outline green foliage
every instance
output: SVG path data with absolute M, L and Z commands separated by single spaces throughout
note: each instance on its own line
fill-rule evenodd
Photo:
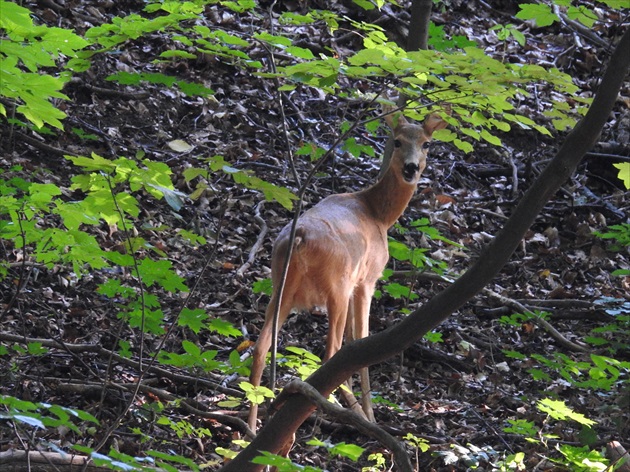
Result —
M 380 395 L 374 394 L 373 392 L 371 393 L 373 404 L 380 405 L 384 406 L 391 410 L 395 412 L 401 413 L 405 411 L 397 404 Z M 343 386 L 339 388 L 343 388 Z
M 630 362 L 619 361 L 613 358 L 591 354 L 590 361 L 576 361 L 562 353 L 556 353 L 550 357 L 539 354 L 531 354 L 531 359 L 537 361 L 542 370 L 538 368 L 531 368 L 527 371 L 537 380 L 552 381 L 551 372 L 557 374 L 576 388 L 592 389 L 596 391 L 609 391 L 621 383 L 629 382 Z
M 560 19 L 552 10 L 551 6 L 544 4 L 534 3 L 536 4 L 519 4 L 520 10 L 516 15 L 516 17 L 522 20 L 534 20 L 538 27 L 543 27 L 551 25 Z
M 435 260 L 428 255 L 429 249 L 425 248 L 413 248 L 402 242 L 390 237 L 388 244 L 390 257 L 397 261 L 410 263 L 413 268 L 421 271 L 430 270 L 440 275 L 444 275 L 448 268 L 447 262 Z M 443 236 L 437 229 L 432 226 L 427 218 L 421 218 L 410 223 L 409 227 L 405 228 L 397 224 L 395 226 L 396 231 L 403 235 L 407 234 L 412 230 L 427 238 L 434 241 L 440 241 L 460 248 L 464 248 L 457 243 Z M 397 290 L 395 286 L 393 290 Z
M 548 414 L 551 418 L 559 420 L 571 420 L 577 422 L 582 425 L 589 426 L 596 424 L 596 422 L 587 418 L 583 415 L 574 411 L 567 406 L 565 402 L 548 398 L 539 401 L 537 404 L 538 409 L 542 412 Z
M 615 251 L 619 251 L 630 246 L 630 224 L 626 223 L 619 224 L 608 227 L 606 232 L 593 231 L 593 234 L 602 239 L 612 240 L 613 242 L 611 249 Z
M 191 2 L 166 2 L 162 4 L 156 3 L 149 4 L 144 10 L 148 13 L 154 13 L 159 12 L 164 14 L 157 15 L 152 18 L 146 18 L 136 14 L 132 14 L 124 18 L 115 17 L 108 23 L 88 29 L 85 34 L 85 38 L 95 45 L 101 45 L 106 51 L 127 41 L 137 39 L 144 35 L 158 31 L 178 30 L 180 23 L 186 20 L 194 20 L 203 10 L 203 5 L 196 5 Z
M 126 470 L 161 471 L 176 472 L 183 467 L 196 472 L 201 469 L 192 460 L 180 455 L 174 454 L 166 454 L 159 451 L 151 450 L 144 451 L 145 457 L 136 457 L 116 451 L 115 449 L 111 449 L 107 455 L 96 452 L 91 448 L 77 445 L 73 449 L 84 453 L 89 454 L 95 466 L 110 468 L 114 470 Z
M 556 22 L 560 21 L 560 17 L 552 10 L 552 6 L 543 3 L 539 4 L 519 4 L 520 10 L 515 17 L 524 20 L 533 20 L 539 28 L 551 25 Z M 590 9 L 582 5 L 576 6 L 571 5 L 571 2 L 566 0 L 556 0 L 554 3 L 566 8 L 566 15 L 571 20 L 578 21 L 588 28 L 592 28 L 595 23 L 598 19 L 597 15 Z M 615 8 L 623 7 L 620 5 Z M 619 3 L 614 1 L 612 3 Z
M 423 453 L 428 451 L 430 448 L 429 442 L 426 439 L 417 437 L 410 432 L 402 438 L 416 449 Z
M 347 458 L 354 462 L 356 462 L 366 449 L 354 444 L 349 444 L 344 442 L 333 444 L 328 441 L 323 441 L 315 438 L 307 441 L 307 444 L 314 447 L 323 448 L 332 456 L 339 456 Z M 291 462 L 288 458 L 262 451 L 261 455 L 252 460 L 253 463 L 277 467 L 278 472 L 323 472 L 319 468 L 307 466 L 302 466 Z
M 433 331 L 431 331 L 426 334 L 425 333 L 424 339 L 428 341 L 429 342 L 436 343 L 440 343 L 444 342 L 442 333 L 437 332 Z
M 300 377 L 303 381 L 321 366 L 321 359 L 307 350 L 296 346 L 287 346 L 285 350 L 286 352 L 278 361 L 279 364 L 294 370 Z
M 18 103 L 16 110 L 37 127 L 41 128 L 46 124 L 62 129 L 61 120 L 67 115 L 49 102 L 50 98 L 68 99 L 61 91 L 69 78 L 68 74 L 47 75 L 44 71 L 57 69 L 65 58 L 77 58 L 77 53 L 88 45 L 87 41 L 69 30 L 55 27 L 38 26 L 33 23 L 29 10 L 12 2 L 0 0 L 0 34 L 4 38 L 0 42 L 0 97 L 9 99 Z M 7 110 L 0 102 L 0 114 L 7 117 Z
M 603 456 L 601 452 L 595 450 L 591 450 L 588 446 L 580 447 L 573 446 L 566 444 L 559 444 L 556 449 L 562 454 L 563 458 L 553 460 L 558 463 L 573 470 L 581 472 L 601 472 L 609 470 L 609 461 Z
M 229 176 L 238 184 L 250 189 L 262 192 L 266 200 L 271 201 L 276 201 L 288 210 L 292 209 L 293 201 L 298 198 L 288 189 L 284 187 L 280 187 L 258 178 L 246 171 L 238 170 L 227 163 L 222 156 L 215 156 L 206 160 L 210 169 L 192 168 L 186 169 L 183 174 L 187 182 L 189 182 L 200 177 L 209 180 L 213 172 L 221 172 Z M 208 185 L 202 181 L 198 181 L 196 190 L 191 194 L 190 198 L 197 199 L 208 189 Z
M 157 425 L 165 426 L 174 432 L 178 438 L 190 438 L 201 439 L 208 438 L 212 436 L 211 432 L 208 428 L 196 427 L 188 421 L 184 419 L 180 419 L 175 421 L 166 416 L 160 416 L 156 422 Z
M 577 90 L 570 78 L 556 69 L 546 70 L 538 66 L 505 64 L 488 57 L 482 50 L 474 46 L 467 46 L 461 51 L 417 51 L 407 52 L 386 40 L 381 30 L 373 29 L 365 33 L 363 49 L 345 59 L 327 57 L 281 67 L 277 76 L 294 83 L 293 88 L 300 84 L 316 87 L 328 93 L 339 93 L 339 82 L 344 75 L 353 79 L 371 77 L 394 78 L 401 82 L 400 92 L 414 98 L 406 114 L 421 121 L 428 111 L 421 106 L 421 99 L 439 103 L 446 102 L 451 103 L 451 117 L 443 116 L 448 122 L 467 136 L 478 141 L 483 140 L 495 145 L 502 143 L 495 133 L 509 131 L 513 125 L 525 128 L 534 128 L 546 135 L 550 132 L 527 117 L 513 113 L 514 105 L 510 102 L 517 96 L 529 96 L 526 84 L 546 82 L 562 93 L 572 94 Z M 467 153 L 473 149 L 470 143 L 459 138 L 457 134 L 449 130 L 441 130 L 435 134 L 436 139 L 451 142 Z M 557 119 L 566 124 L 572 122 L 567 113 L 560 109 Z
M 515 25 L 511 24 L 501 25 L 500 24 L 494 26 L 489 29 L 489 31 L 494 31 L 498 39 L 502 41 L 506 41 L 511 37 L 521 46 L 525 46 L 526 40 L 525 35 L 519 31 Z
M 159 360 L 162 364 L 185 368 L 200 368 L 207 372 L 213 371 L 222 367 L 223 363 L 214 359 L 218 353 L 216 350 L 202 351 L 198 345 L 189 341 L 182 341 L 183 354 L 179 354 L 161 351 Z
M 238 453 L 237 451 L 221 447 L 216 447 L 215 452 L 226 459 L 230 460 L 234 458 Z M 242 440 L 238 439 L 235 439 L 230 443 L 234 446 L 238 448 L 243 448 L 249 446 L 249 441 Z
M 302 466 L 294 463 L 289 459 L 285 457 L 267 452 L 268 451 L 261 451 L 261 455 L 253 459 L 251 463 L 275 467 L 278 472 L 323 472 L 322 470 L 316 467 L 306 466 Z
M 322 447 L 326 449 L 330 455 L 344 457 L 356 462 L 366 449 L 354 444 L 349 444 L 344 442 L 333 444 L 327 441 L 322 441 L 318 439 L 312 439 L 306 442 L 309 445 L 317 447 Z
M 623 299 L 619 299 L 610 297 L 603 297 L 594 301 L 594 305 L 603 310 L 609 315 L 614 316 L 614 321 L 605 325 L 597 327 L 591 330 L 591 335 L 585 337 L 585 341 L 594 346 L 600 347 L 606 347 L 611 355 L 613 355 L 620 351 L 627 351 L 630 347 L 630 302 Z
M 52 184 L 31 183 L 19 178 L 0 179 L 0 239 L 22 250 L 25 256 L 48 265 L 71 269 L 79 277 L 88 272 L 97 279 L 105 274 L 96 290 L 99 295 L 109 300 L 129 329 L 139 330 L 141 334 L 161 335 L 165 333 L 164 322 L 165 317 L 159 295 L 164 290 L 178 295 L 189 291 L 173 263 L 165 258 L 165 252 L 150 242 L 148 235 L 171 229 L 166 227 L 157 228 L 141 221 L 141 201 L 146 205 L 148 199 L 182 196 L 173 189 L 170 169 L 165 164 L 144 159 L 108 159 L 94 154 L 89 157 L 67 157 L 81 172 L 74 176 L 69 189 Z M 227 374 L 249 375 L 248 361 L 242 362 L 237 351 L 230 352 L 228 359 L 218 359 L 218 350 L 203 350 L 195 343 L 183 340 L 180 352 L 159 351 L 158 360 L 164 364 L 201 371 L 217 371 Z M 197 471 L 193 461 L 178 455 L 166 456 L 156 451 L 148 451 L 146 458 L 135 458 L 111 452 L 106 456 L 76 444 L 76 449 L 89 454 L 100 464 L 116 467 L 153 464 L 168 470 L 176 470 L 178 464 Z M 227 321 L 211 317 L 201 309 L 184 309 L 175 321 L 181 329 L 189 329 L 195 333 L 209 332 L 227 336 L 241 336 L 240 332 Z M 65 410 L 50 406 L 51 415 L 27 404 L 13 400 L 5 418 L 42 428 L 63 425 Z M 207 435 L 207 430 L 163 417 L 157 423 L 167 426 L 179 436 Z M 32 356 L 40 355 L 48 351 L 40 343 L 29 343 L 25 348 L 16 343 L 12 351 Z M 113 233 L 122 235 L 119 245 L 112 245 L 107 237 L 95 238 L 93 228 L 106 227 Z M 204 238 L 184 230 L 178 232 L 182 243 L 205 244 Z M 130 342 L 121 338 L 118 342 L 120 355 L 128 358 L 135 354 Z M 2 355 L 11 352 L 2 345 Z M 16 166 L 12 171 L 20 172 Z
M 550 458 L 552 461 L 569 470 L 587 472 L 600 472 L 608 469 L 608 461 L 599 451 L 591 450 L 588 444 L 581 447 L 558 443 L 554 449 L 560 454 Z M 572 423 L 576 423 L 582 428 L 578 436 L 583 442 L 595 443 L 597 438 L 594 432 L 590 427 L 597 423 L 568 407 L 565 402 L 548 398 L 537 401 L 537 407 L 540 412 L 546 414 L 549 418 L 543 423 L 545 428 L 551 431 L 555 426 L 553 420 L 566 422 L 568 428 Z M 523 436 L 529 442 L 548 444 L 548 440 L 557 438 L 554 434 L 546 433 L 532 421 L 520 419 L 508 420 L 510 426 L 504 427 L 504 432 Z M 506 461 L 512 461 L 518 458 L 507 457 Z M 521 455 L 519 460 L 522 464 L 522 453 L 517 453 Z M 499 470 L 511 470 L 506 467 Z
M 378 452 L 379 453 L 373 453 L 368 456 L 368 461 L 375 461 L 374 465 L 361 468 L 361 472 L 376 472 L 380 471 L 385 470 L 386 460 L 382 453 Z
M 264 403 L 266 398 L 272 399 L 276 396 L 271 390 L 266 387 L 262 386 L 255 387 L 251 383 L 247 382 L 242 382 L 238 385 L 245 393 L 246 398 L 253 404 L 260 404 Z
M 214 91 L 201 85 L 180 80 L 174 77 L 158 73 L 130 73 L 122 71 L 115 74 L 108 76 L 106 80 L 110 81 L 114 81 L 124 85 L 138 85 L 144 82 L 153 84 L 162 85 L 171 88 L 176 87 L 188 96 L 209 96 L 214 94 Z
M 429 35 L 428 44 L 429 48 L 438 51 L 445 51 L 460 50 L 468 47 L 472 47 L 476 46 L 476 43 L 461 35 L 454 35 L 450 38 L 447 38 L 443 25 L 436 25 L 431 21 L 429 28 Z
M 508 315 L 501 316 L 498 320 L 500 324 L 512 326 L 516 327 L 520 327 L 521 325 L 537 318 L 547 319 L 551 315 L 547 312 L 543 312 L 536 310 L 531 313 L 520 313 L 514 314 L 507 316 Z
M 623 163 L 617 163 L 612 165 L 619 170 L 618 177 L 621 181 L 622 180 L 626 189 L 630 189 L 630 163 L 627 162 Z
M 93 416 L 85 411 L 44 403 L 35 403 L 15 398 L 10 396 L 0 395 L 0 405 L 3 405 L 3 411 L 0 411 L 0 419 L 11 420 L 20 425 L 41 429 L 64 427 L 81 435 L 81 429 L 72 420 L 78 420 L 95 424 L 99 424 L 98 420 Z
M 419 232 L 429 239 L 436 241 L 441 241 L 453 246 L 463 249 L 465 247 L 443 236 L 435 227 L 431 226 L 430 222 L 428 218 L 421 218 L 410 222 L 409 227 Z
M 497 462 L 497 467 L 500 472 L 517 471 L 522 471 L 526 470 L 525 461 L 524 463 L 525 455 L 523 452 L 516 452 L 518 453 L 508 455 L 505 459 Z
M 272 282 L 270 278 L 259 280 L 253 283 L 252 288 L 253 293 L 257 294 L 262 293 L 268 296 L 272 296 Z
M 623 224 L 610 226 L 605 232 L 594 231 L 593 234 L 602 239 L 611 240 L 612 242 L 610 249 L 614 251 L 621 251 L 630 246 L 630 224 L 626 223 L 621 223 Z M 618 269 L 612 272 L 612 275 L 619 276 L 626 276 L 630 275 L 630 269 Z M 630 166 L 628 170 L 630 173 Z
M 509 419 L 508 422 L 511 425 L 502 429 L 505 433 L 517 434 L 531 438 L 537 437 L 539 431 L 534 422 L 522 419 Z

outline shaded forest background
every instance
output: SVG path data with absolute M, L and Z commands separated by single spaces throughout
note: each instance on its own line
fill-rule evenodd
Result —
M 273 238 L 291 217 L 292 194 L 313 166 L 313 156 L 328 148 L 358 116 L 377 116 L 371 94 L 393 87 L 391 77 L 338 78 L 340 86 L 333 94 L 323 79 L 314 87 L 305 71 L 302 83 L 268 75 L 277 67 L 300 63 L 299 56 L 335 53 L 342 58 L 361 48 L 366 33 L 357 34 L 356 22 L 377 23 L 390 40 L 404 45 L 409 19 L 408 8 L 363 9 L 350 2 L 284 2 L 248 6 L 243 2 L 205 5 L 195 20 L 182 20 L 180 29 L 156 26 L 91 57 L 86 71 L 74 74 L 62 90 L 69 100 L 54 99 L 54 105 L 67 115 L 56 128 L 54 113 L 39 123 L 24 119 L 11 97 L 3 94 L 0 207 L 2 254 L 0 317 L 0 451 L 24 450 L 102 452 L 104 465 L 135 464 L 145 455 L 186 470 L 203 465 L 215 471 L 245 436 L 247 353 L 260 328 L 268 297 L 269 262 Z M 626 83 L 598 145 L 587 155 L 578 172 L 549 203 L 500 277 L 483 293 L 402 356 L 370 369 L 378 425 L 403 440 L 419 470 L 605 470 L 605 445 L 613 441 L 630 448 L 630 333 L 628 193 L 615 164 L 630 161 L 630 84 Z M 416 196 L 392 234 L 392 262 L 373 304 L 370 322 L 373 333 L 391 326 L 466 269 L 561 143 L 567 131 L 553 124 L 556 105 L 569 117 L 596 89 L 612 49 L 628 24 L 628 12 L 581 1 L 599 17 L 592 29 L 566 18 L 545 27 L 518 19 L 516 2 L 451 1 L 434 4 L 430 48 L 448 50 L 474 46 L 504 64 L 535 64 L 569 74 L 578 91 L 563 99 L 554 88 L 539 84 L 512 99 L 517 113 L 550 130 L 548 135 L 522 123 L 495 134 L 502 143 L 459 134 L 460 146 L 447 136 L 434 144 Z M 332 417 L 316 416 L 301 429 L 290 458 L 295 463 L 333 471 L 388 470 L 391 452 Z M 338 147 L 304 194 L 306 208 L 331 193 L 360 190 L 376 180 L 387 131 L 366 122 Z M 70 29 L 82 36 L 117 17 L 165 15 L 144 2 L 49 2 L 23 2 L 37 24 Z M 280 334 L 281 384 L 314 368 L 311 355 L 323 354 L 326 329 L 325 316 L 293 316 Z M 186 55 L 185 32 L 195 27 L 228 32 L 234 37 L 215 40 L 228 49 Z M 279 21 L 281 14 L 305 15 L 328 8 L 341 19 L 336 29 L 324 15 L 303 26 Z M 270 46 L 276 39 L 253 36 L 264 33 L 292 38 L 288 53 Z M 67 409 L 86 411 L 73 423 Z M 0 453 L 0 459 L 15 465 L 17 456 Z

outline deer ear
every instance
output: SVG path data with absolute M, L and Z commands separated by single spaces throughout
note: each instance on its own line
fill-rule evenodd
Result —
M 423 129 L 425 134 L 429 137 L 431 137 L 434 131 L 445 128 L 449 124 L 443 120 L 439 115 L 434 113 L 428 116 L 425 120 L 423 124 Z
M 400 111 L 394 111 L 397 109 L 392 106 L 388 105 L 382 105 L 382 111 L 384 115 L 385 120 L 392 130 L 396 129 L 396 128 L 401 125 L 409 123 L 404 116 Z

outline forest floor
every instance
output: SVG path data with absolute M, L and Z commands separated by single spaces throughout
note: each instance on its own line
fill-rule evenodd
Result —
M 590 448 L 599 450 L 614 439 L 630 450 L 630 392 L 627 368 L 605 389 L 592 387 L 592 353 L 630 362 L 630 327 L 618 318 L 630 314 L 630 278 L 610 275 L 616 269 L 630 269 L 630 251 L 592 234 L 628 221 L 629 196 L 611 164 L 630 159 L 630 83 L 626 83 L 598 145 L 585 157 L 577 172 L 546 206 L 509 262 L 494 282 L 435 330 L 435 337 L 418 343 L 401 356 L 370 368 L 377 423 L 401 438 L 408 433 L 427 440 L 431 451 L 418 455 L 418 470 L 491 470 L 501 456 L 524 451 L 527 470 L 554 470 L 557 445 L 582 446 L 585 432 L 580 423 L 552 419 L 536 407 L 539 400 L 553 397 L 596 422 Z M 190 166 L 203 166 L 204 159 L 219 154 L 234 168 L 248 170 L 266 181 L 296 190 L 287 161 L 287 146 L 298 149 L 305 138 L 327 146 L 333 142 L 343 121 L 352 121 L 361 105 L 302 86 L 284 97 L 289 145 L 286 141 L 275 82 L 246 72 L 215 57 L 155 63 L 156 54 L 172 46 L 172 39 L 158 31 L 127 43 L 122 50 L 97 56 L 91 69 L 71 82 L 64 91 L 71 100 L 57 103 L 67 112 L 66 131 L 46 135 L 24 130 L 10 130 L 3 120 L 0 165 L 5 178 L 18 176 L 67 188 L 77 171 L 62 155 L 144 156 L 170 165 L 177 189 L 189 195 L 194 189 L 179 176 Z M 144 222 L 203 232 L 212 243 L 193 249 L 146 229 L 145 236 L 172 261 L 191 286 L 198 281 L 195 302 L 213 316 L 229 321 L 254 341 L 259 333 L 268 296 L 252 291 L 254 282 L 268 278 L 272 240 L 293 215 L 278 204 L 265 202 L 261 193 L 244 188 L 225 175 L 218 173 L 205 193 L 176 212 L 164 202 L 147 201 L 142 209 Z M 403 227 L 423 217 L 458 247 L 413 231 L 392 231 L 393 236 L 411 246 L 426 249 L 427 261 L 453 275 L 465 271 L 506 219 L 527 188 L 563 142 L 564 133 L 550 137 L 525 129 L 502 134 L 503 149 L 479 141 L 470 155 L 440 142 L 434 144 L 417 193 L 400 221 Z M 10 264 L 9 276 L 0 282 L 0 344 L 10 347 L 17 337 L 114 348 L 118 326 L 116 305 L 95 292 L 96 285 L 107 278 L 106 270 L 75 278 L 71 267 L 37 268 L 26 281 L 21 280 L 23 252 L 3 242 L 2 253 Z M 582 96 L 593 96 L 624 19 L 602 9 L 603 25 L 584 37 L 570 23 L 537 29 L 516 19 L 512 2 L 450 1 L 435 11 L 432 19 L 450 35 L 465 35 L 494 57 L 505 61 L 553 66 L 572 76 Z M 133 390 L 121 387 L 132 384 L 139 374 L 132 364 L 104 358 L 96 351 L 75 352 L 57 347 L 40 356 L 14 352 L 0 356 L 0 394 L 83 409 L 107 423 L 121 413 Z M 214 449 L 229 446 L 243 432 L 216 419 L 204 419 L 170 406 L 172 416 L 209 429 L 210 437 L 194 438 L 152 422 L 140 405 L 155 401 L 154 394 L 143 390 L 126 418 L 105 446 L 136 457 L 148 448 L 181 454 L 200 464 L 220 460 Z M 333 471 L 355 471 L 375 463 L 367 455 L 380 452 L 390 459 L 381 445 L 330 418 L 317 417 L 300 429 L 291 460 Z M 23 2 L 42 22 L 82 32 L 113 17 L 142 12 L 145 1 L 104 2 L 67 0 L 63 2 Z M 227 413 L 218 402 L 238 393 L 240 377 L 223 386 L 219 374 L 165 369 L 146 374 L 142 382 L 180 398 L 198 401 L 209 411 Z M 416 275 L 406 263 L 395 261 L 390 266 L 418 297 L 396 298 L 383 289 L 372 305 L 370 331 L 383 331 L 447 285 L 430 268 Z M 336 153 L 306 191 L 305 208 L 333 193 L 363 189 L 377 179 L 379 160 Z M 324 316 L 293 315 L 281 331 L 279 350 L 295 345 L 323 355 L 327 324 Z M 164 73 L 214 89 L 213 100 L 192 98 L 160 85 L 125 86 L 105 79 L 118 71 Z M 239 15 L 214 5 L 199 22 L 245 33 L 268 27 L 266 10 Z M 226 360 L 244 339 L 177 332 L 164 347 L 175 351 L 185 337 Z M 368 450 L 357 462 L 328 454 L 324 448 L 305 445 L 310 437 L 336 443 L 356 443 Z M 303 33 L 305 47 L 354 48 L 354 36 L 335 44 L 324 26 L 315 25 Z M 549 120 L 541 114 L 551 99 L 543 89 L 519 105 L 519 112 L 542 124 Z M 526 37 L 526 45 L 501 41 L 489 27 L 513 22 Z M 21 437 L 0 414 L 0 451 L 21 447 Z M 387 6 L 381 25 L 395 37 L 409 14 Z M 69 432 L 48 430 L 33 436 L 63 449 Z M 278 1 L 274 9 L 304 12 L 325 2 Z M 528 439 L 521 430 L 504 431 L 511 419 L 529 421 L 541 430 Z M 375 17 L 343 2 L 330 6 L 358 20 L 375 21 Z M 375 138 L 360 130 L 356 138 L 382 152 L 386 136 Z M 251 264 L 239 273 L 265 225 L 269 231 Z M 309 159 L 296 159 L 297 173 L 303 178 L 313 166 Z M 120 238 L 102 226 L 98 238 L 115 246 Z M 192 146 L 188 153 L 172 149 L 177 139 Z M 248 54 L 265 61 L 266 50 L 252 48 Z M 548 321 L 511 315 L 531 311 Z M 293 373 L 280 369 L 280 384 L 286 383 Z M 102 390 L 104 378 L 123 386 Z M 182 301 L 174 297 L 167 305 L 175 311 Z M 160 340 L 146 340 L 150 351 Z M 233 414 L 245 416 L 246 404 Z M 209 256 L 209 269 L 198 279 Z

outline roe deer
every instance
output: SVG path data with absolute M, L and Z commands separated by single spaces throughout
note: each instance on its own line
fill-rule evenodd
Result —
M 295 239 L 280 307 L 277 326 L 278 331 L 292 310 L 309 310 L 317 306 L 326 308 L 329 320 L 328 334 L 324 362 L 340 349 L 344 332 L 348 341 L 368 336 L 368 321 L 371 302 L 377 280 L 381 276 L 389 257 L 387 231 L 400 217 L 413 195 L 420 176 L 425 168 L 428 146 L 434 131 L 445 127 L 446 123 L 437 115 L 430 115 L 421 126 L 409 123 L 401 113 L 396 118 L 390 113 L 384 118 L 393 131 L 394 148 L 388 169 L 376 184 L 359 192 L 330 195 L 307 211 L 298 219 Z M 286 257 L 291 229 L 290 223 L 282 229 L 274 244 L 271 265 L 273 293 L 265 314 L 265 321 L 254 349 L 250 383 L 259 387 L 266 356 L 271 345 L 273 318 L 278 296 L 279 283 Z M 363 412 L 369 421 L 374 421 L 370 392 L 368 368 L 360 370 Z M 252 404 L 248 421 L 252 430 L 256 431 L 257 405 Z M 342 389 L 342 394 L 353 409 L 361 411 L 354 396 Z

